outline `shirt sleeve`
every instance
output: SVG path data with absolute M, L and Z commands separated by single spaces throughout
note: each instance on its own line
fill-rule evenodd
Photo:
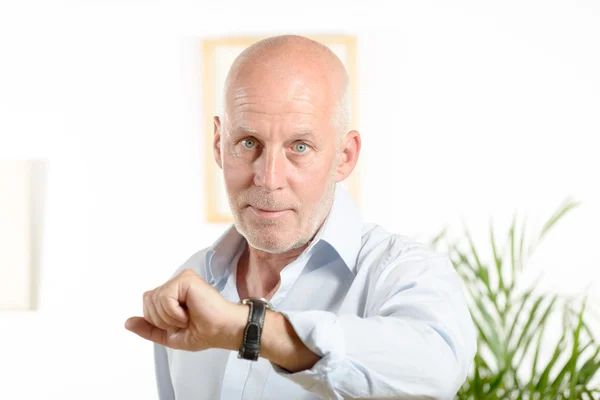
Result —
M 309 370 L 292 373 L 272 363 L 275 371 L 321 397 L 332 399 L 359 398 L 417 398 L 452 399 L 465 380 L 476 350 L 475 330 L 464 297 L 462 282 L 446 254 L 421 259 L 407 258 L 375 270 L 369 280 L 364 317 L 353 315 L 339 315 L 326 311 L 308 311 L 282 312 L 306 346 L 322 358 Z
M 170 375 L 168 364 L 168 359 L 166 350 L 164 346 L 154 343 L 154 352 L 155 370 L 159 399 L 160 400 L 175 400 L 175 397 Z

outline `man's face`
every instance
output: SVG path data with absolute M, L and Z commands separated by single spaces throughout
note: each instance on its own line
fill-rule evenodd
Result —
M 292 79 L 288 80 L 266 79 L 258 73 L 235 85 L 227 95 L 226 117 L 222 125 L 215 119 L 215 156 L 224 173 L 225 184 L 236 227 L 252 247 L 272 253 L 280 253 L 303 246 L 313 237 L 331 206 L 337 176 L 336 171 L 336 135 L 332 125 L 333 99 L 328 90 L 318 85 L 307 84 L 305 79 Z

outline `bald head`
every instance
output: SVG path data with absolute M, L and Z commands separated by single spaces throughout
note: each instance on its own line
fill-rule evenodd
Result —
M 349 79 L 348 74 L 341 60 L 327 46 L 305 37 L 294 35 L 284 35 L 264 39 L 246 48 L 235 60 L 230 69 L 225 82 L 224 93 L 224 118 L 226 119 L 230 107 L 242 94 L 249 81 L 261 85 L 274 101 L 288 101 L 298 97 L 317 102 L 322 111 L 329 113 L 334 131 L 341 136 L 349 130 Z

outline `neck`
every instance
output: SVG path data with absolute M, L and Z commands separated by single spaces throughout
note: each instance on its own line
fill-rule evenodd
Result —
M 247 245 L 238 263 L 237 280 L 238 293 L 241 299 L 248 297 L 259 297 L 270 299 L 278 289 L 280 282 L 280 274 L 283 269 L 297 258 L 308 245 L 308 244 L 298 248 L 290 250 L 284 253 L 276 254 L 265 252 L 251 247 Z

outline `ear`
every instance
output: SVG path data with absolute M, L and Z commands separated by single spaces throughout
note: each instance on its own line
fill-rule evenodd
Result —
M 222 158 L 220 145 L 221 143 L 221 123 L 219 117 L 215 116 L 213 119 L 214 127 L 213 148 L 213 152 L 215 160 L 218 166 L 222 169 Z
M 343 140 L 341 152 L 337 168 L 336 182 L 340 182 L 346 179 L 354 169 L 357 163 L 359 157 L 361 146 L 361 140 L 359 132 L 354 129 L 346 134 Z

